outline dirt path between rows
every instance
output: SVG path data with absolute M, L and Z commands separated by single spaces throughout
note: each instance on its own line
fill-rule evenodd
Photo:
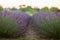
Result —
M 31 26 L 32 25 L 29 25 L 26 33 L 26 37 L 30 40 L 37 40 L 36 35 Z

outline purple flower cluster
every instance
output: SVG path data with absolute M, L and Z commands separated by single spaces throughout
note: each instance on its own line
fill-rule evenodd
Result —
M 39 25 L 40 27 L 40 23 L 43 21 L 44 22 L 48 19 L 49 20 L 48 16 L 50 16 L 48 14 L 50 13 L 46 12 L 41 11 L 36 13 L 32 16 L 32 24 L 38 28 Z

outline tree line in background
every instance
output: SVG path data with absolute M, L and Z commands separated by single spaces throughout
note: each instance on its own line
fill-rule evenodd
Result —
M 24 12 L 30 13 L 34 13 L 41 10 L 43 11 L 52 12 L 60 12 L 60 9 L 56 8 L 58 7 L 53 7 L 49 8 L 47 7 L 41 8 L 41 9 L 37 7 L 33 8 L 30 6 L 25 7 L 25 5 L 21 5 L 20 4 L 19 9 L 18 9 L 14 7 L 10 8 L 6 8 L 10 10 L 16 10 L 14 11 L 18 10 Z M 3 8 L 0 4 L 0 11 L 6 9 L 4 8 Z

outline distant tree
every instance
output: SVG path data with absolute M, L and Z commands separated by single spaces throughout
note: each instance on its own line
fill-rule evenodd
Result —
M 13 7 L 9 10 L 17 10 L 17 8 Z
M 0 11 L 4 10 L 3 9 L 3 8 L 0 4 Z
M 27 6 L 26 9 L 28 10 L 33 8 L 31 6 Z
M 33 8 L 31 6 L 27 6 L 26 8 L 26 12 L 33 13 Z
M 33 8 L 30 6 L 25 7 L 25 5 L 20 5 L 19 8 L 20 6 L 19 10 L 25 12 L 30 13 L 28 14 L 33 14 L 35 12 L 39 11 L 41 9 L 37 8 Z
M 25 8 L 26 6 L 24 3 L 23 5 L 19 5 L 20 8 Z
M 31 6 L 27 6 L 26 9 L 28 13 L 32 14 L 40 10 L 39 8 L 32 8 Z
M 56 7 L 52 7 L 51 9 L 50 7 L 50 12 L 58 12 L 60 10 Z
M 25 12 L 26 12 L 26 8 L 19 8 L 20 11 Z
M 56 10 L 59 12 L 60 12 L 60 9 Z
M 33 10 L 40 11 L 40 9 L 38 8 L 33 8 L 35 9 Z
M 47 7 L 41 8 L 42 11 L 48 11 L 49 13 L 49 8 Z
M 25 5 L 19 5 L 19 10 L 23 12 L 27 11 L 26 10 Z
M 25 12 L 32 12 L 32 7 L 31 6 L 23 7 L 20 6 L 19 10 Z

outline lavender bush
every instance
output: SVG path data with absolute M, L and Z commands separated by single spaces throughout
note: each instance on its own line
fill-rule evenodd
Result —
M 38 12 L 32 16 L 32 24 L 33 28 L 37 33 L 37 35 L 40 35 L 40 37 L 45 37 L 50 38 L 59 39 L 60 37 L 60 19 L 58 15 L 60 13 L 56 12 L 50 12 L 52 13 L 46 12 L 41 11 L 39 12 Z M 58 13 L 58 14 L 57 15 L 57 13 Z M 42 35 L 43 36 L 41 36 L 41 35 Z
M 30 16 L 23 12 L 15 11 L 3 11 L 2 13 L 4 14 L 2 15 L 10 18 L 16 22 L 17 23 L 16 30 L 13 34 L 15 36 L 25 36 L 25 33 L 27 29 L 29 23 L 30 17 Z M 13 23 L 12 23 L 13 25 L 15 24 Z M 8 24 L 9 24 L 9 23 L 8 22 Z M 13 29 L 13 28 L 12 27 L 12 29 Z
M 2 11 L 0 11 L 0 18 L 2 15 Z
M 0 37 L 12 37 L 14 32 L 15 32 L 17 27 L 17 23 L 13 20 L 7 17 L 3 16 L 1 17 L 0 18 Z M 21 29 L 20 30 L 21 32 Z

